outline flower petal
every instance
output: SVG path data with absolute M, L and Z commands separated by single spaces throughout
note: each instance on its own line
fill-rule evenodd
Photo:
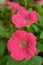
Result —
M 18 47 L 18 49 L 13 51 L 11 54 L 11 57 L 16 60 L 23 60 L 24 58 L 23 49 L 22 49 Z
M 23 17 L 24 18 L 26 18 L 28 16 L 28 12 L 29 11 L 25 10 L 25 7 L 24 9 L 20 9 L 17 13 L 17 15 L 19 15 Z
M 36 36 L 30 32 L 27 34 L 27 46 L 31 47 L 32 46 L 36 46 Z
M 26 48 L 25 54 L 25 58 L 28 59 L 30 59 L 35 55 L 36 51 L 36 47 L 31 48 L 33 47 L 29 48 Z
M 19 44 L 19 41 L 17 40 L 12 38 L 8 41 L 7 45 L 8 49 L 10 52 L 14 50 L 17 46 L 19 46 L 18 42 Z
M 27 38 L 26 39 L 27 35 L 27 32 L 26 32 L 22 30 L 18 30 L 12 34 L 12 37 L 15 39 L 17 39 L 21 41 L 25 41 Z
M 5 4 L 7 4 L 11 6 L 16 9 L 19 9 L 20 7 L 20 5 L 16 2 L 5 2 Z
M 30 20 L 28 23 L 28 24 L 32 24 L 37 22 L 38 20 L 38 13 L 35 11 L 29 11 L 29 15 L 28 13 L 29 17 L 29 21 Z
M 23 21 L 26 20 L 19 15 L 14 15 L 13 14 L 12 19 L 13 24 L 15 24 L 17 28 L 21 28 L 27 25 L 26 22 Z

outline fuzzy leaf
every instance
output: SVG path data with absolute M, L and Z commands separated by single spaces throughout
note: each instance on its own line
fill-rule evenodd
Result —
M 35 57 L 29 60 L 18 61 L 14 60 L 10 57 L 9 58 L 6 65 L 41 65 L 42 63 L 42 58 L 37 56 L 35 56 Z

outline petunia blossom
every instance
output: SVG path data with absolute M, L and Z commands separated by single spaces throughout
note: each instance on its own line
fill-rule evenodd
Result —
M 37 51 L 36 46 L 36 36 L 30 32 L 28 33 L 22 30 L 18 30 L 12 34 L 12 38 L 8 40 L 7 46 L 10 53 L 11 53 L 11 57 L 16 60 L 31 59 L 33 56 L 34 58 L 35 53 L 36 55 L 36 49 Z
M 24 9 L 24 7 L 20 5 L 20 4 L 16 2 L 12 2 L 8 1 L 9 2 L 5 2 L 5 4 L 9 5 L 14 9 Z
M 38 20 L 38 15 L 36 11 L 28 11 L 24 9 L 22 9 L 18 11 L 17 14 L 12 16 L 12 20 L 13 24 L 15 24 L 17 28 L 21 28 L 25 26 L 28 26 L 37 22 Z

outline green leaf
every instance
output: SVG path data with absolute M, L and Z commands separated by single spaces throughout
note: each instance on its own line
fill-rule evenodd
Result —
M 37 5 L 35 8 L 40 15 L 43 16 L 43 8 Z
M 0 39 L 0 56 L 2 56 L 4 52 L 6 44 L 6 39 Z
M 42 59 L 42 64 L 43 62 L 43 57 Z
M 8 38 L 12 37 L 11 36 L 11 35 L 9 31 L 9 28 L 1 26 L 0 27 L 0 36 Z
M 7 38 L 10 38 L 11 37 L 13 32 L 16 30 L 15 25 L 14 27 L 12 23 L 11 23 L 8 25 L 2 25 L 4 24 L 2 20 L 0 20 L 0 36 Z M 6 23 L 6 22 L 5 21 L 5 23 Z M 8 22 L 7 21 L 7 23 L 8 23 Z
M 40 34 L 40 38 L 43 39 L 43 30 Z
M 7 54 L 6 56 L 2 56 L 0 59 L 0 65 L 6 65 L 6 63 L 9 57 Z
M 40 25 L 43 29 L 43 17 L 39 15 L 38 14 L 39 20 L 39 27 Z
M 32 8 L 29 8 L 28 11 L 32 11 Z
M 33 27 L 34 32 L 38 32 L 38 27 L 35 25 L 31 25 L 32 29 Z
M 37 49 L 36 55 L 38 55 L 40 51 L 40 49 Z
M 41 51 L 43 51 L 43 44 L 41 42 L 37 42 L 37 48 Z
M 41 65 L 42 63 L 42 58 L 37 56 L 35 56 L 35 57 L 29 60 L 18 61 L 14 60 L 10 57 L 9 58 L 6 65 Z

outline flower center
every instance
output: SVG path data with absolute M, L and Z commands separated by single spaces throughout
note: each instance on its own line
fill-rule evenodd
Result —
M 20 45 L 23 47 L 26 47 L 26 42 L 24 41 L 22 41 Z
M 30 21 L 29 17 L 28 19 L 27 17 L 24 22 L 26 22 L 26 23 Z
M 26 19 L 25 22 L 28 22 L 29 20 L 30 19 Z

